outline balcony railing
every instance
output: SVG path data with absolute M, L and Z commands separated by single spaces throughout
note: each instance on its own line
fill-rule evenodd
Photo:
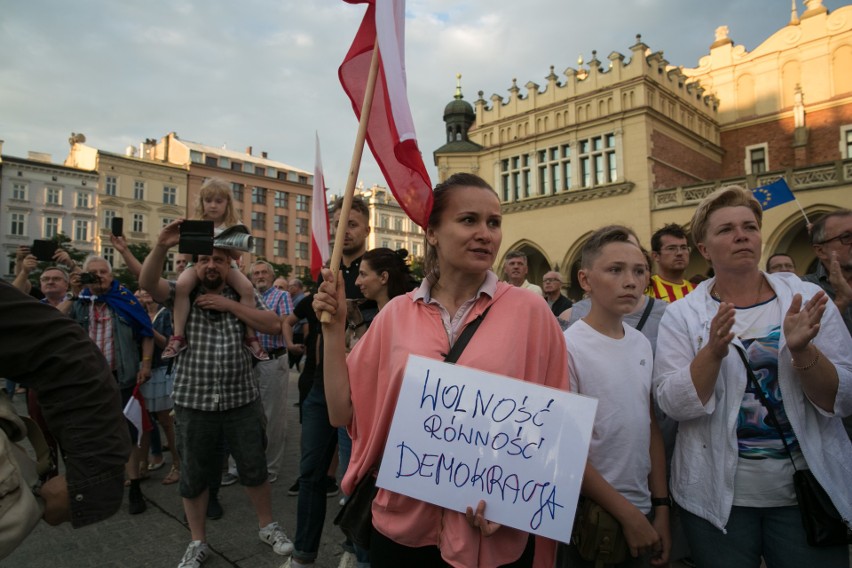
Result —
M 820 165 L 801 167 L 747 175 L 742 177 L 711 181 L 692 185 L 653 190 L 653 206 L 655 210 L 697 205 L 700 201 L 720 187 L 728 185 L 740 185 L 751 189 L 763 186 L 783 177 L 794 192 L 814 189 L 822 189 L 852 182 L 852 159 L 848 159 Z

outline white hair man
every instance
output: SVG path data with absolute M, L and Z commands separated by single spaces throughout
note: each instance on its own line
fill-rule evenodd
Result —
M 260 388 L 260 395 L 267 421 L 267 443 L 266 456 L 270 483 L 276 481 L 283 465 L 287 423 L 287 395 L 289 380 L 289 368 L 286 345 L 280 327 L 277 334 L 257 333 L 263 347 L 269 355 L 269 361 L 259 361 L 253 369 Z M 275 274 L 271 264 L 263 260 L 252 263 L 250 275 L 252 282 L 268 308 L 277 314 L 282 320 L 293 311 L 289 293 L 274 286 Z

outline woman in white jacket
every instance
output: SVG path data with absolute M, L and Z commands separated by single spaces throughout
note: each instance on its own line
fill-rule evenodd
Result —
M 711 263 L 717 275 L 668 308 L 660 324 L 655 365 L 655 392 L 660 408 L 679 423 L 671 480 L 673 498 L 683 510 L 683 525 L 697 566 L 758 568 L 762 556 L 768 568 L 812 566 L 848 567 L 848 547 L 814 548 L 807 544 L 792 481 L 794 469 L 810 468 L 848 524 L 852 516 L 852 447 L 840 419 L 852 413 L 852 341 L 836 308 L 817 286 L 802 282 L 793 274 L 766 274 L 760 271 L 762 209 L 749 190 L 731 185 L 707 197 L 697 208 L 690 226 L 699 252 Z M 748 385 L 746 367 L 736 350 L 741 348 L 785 435 L 783 442 L 754 389 Z

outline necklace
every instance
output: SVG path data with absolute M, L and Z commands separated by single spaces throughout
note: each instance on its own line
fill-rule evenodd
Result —
M 765 279 L 761 273 L 761 276 L 757 293 L 755 300 L 752 305 L 758 304 L 762 293 L 763 284 Z M 710 295 L 720 302 L 724 301 L 723 300 L 717 288 L 715 282 Z

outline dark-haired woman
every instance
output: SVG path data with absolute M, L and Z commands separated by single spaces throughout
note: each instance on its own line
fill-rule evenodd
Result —
M 553 387 L 567 389 L 567 354 L 559 325 L 544 301 L 523 290 L 499 281 L 491 269 L 502 241 L 500 203 L 494 190 L 483 180 L 472 174 L 456 174 L 434 189 L 434 205 L 426 229 L 426 278 L 417 290 L 389 301 L 347 359 L 344 347 L 345 310 L 344 291 L 328 270 L 313 307 L 333 314 L 332 321 L 324 325 L 327 398 L 331 423 L 347 426 L 353 440 L 352 460 L 342 483 L 348 492 L 381 460 L 409 353 L 441 361 L 464 328 L 487 309 L 491 308 L 459 359 L 458 364 Z M 370 552 L 372 567 L 441 568 L 448 566 L 461 568 L 496 567 L 529 568 L 535 555 L 536 566 L 553 566 L 553 542 L 534 538 L 524 532 L 485 521 L 483 501 L 474 512 L 469 506 L 467 515 L 381 489 L 373 502 L 373 531 Z
M 356 284 L 366 299 L 376 301 L 379 311 L 385 306 L 390 299 L 406 293 L 411 290 L 412 279 L 409 268 L 405 261 L 408 253 L 405 249 L 394 251 L 388 248 L 378 248 L 368 251 L 363 255 Z

